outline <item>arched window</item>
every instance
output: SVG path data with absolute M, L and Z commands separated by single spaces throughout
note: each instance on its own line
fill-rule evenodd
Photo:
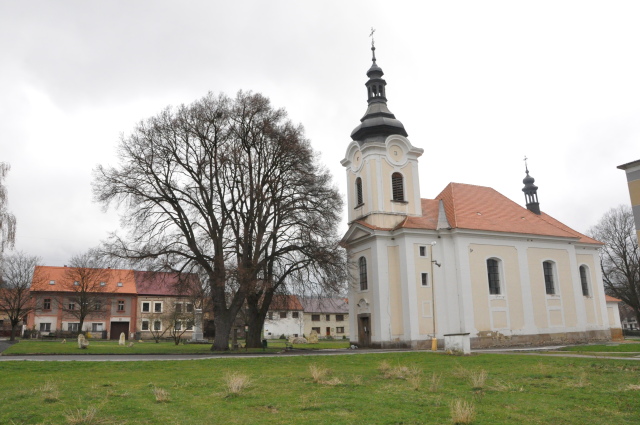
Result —
M 360 177 L 359 176 L 356 180 L 356 202 L 357 200 L 356 206 L 359 206 L 363 204 L 363 196 L 362 185 L 362 181 Z
M 554 278 L 555 280 L 554 273 L 554 263 L 550 261 L 544 261 L 543 264 L 544 279 L 545 283 L 546 295 L 556 295 L 556 288 Z
M 404 201 L 403 177 L 401 173 L 396 172 L 391 175 L 392 187 L 392 191 L 393 201 Z
M 359 258 L 359 270 L 360 286 L 360 290 L 367 290 L 368 288 L 367 273 L 367 268 L 366 259 L 364 256 Z
M 588 274 L 588 270 L 586 266 L 583 265 L 579 267 L 579 271 L 582 290 L 583 296 L 589 296 L 589 289 Z
M 489 293 L 492 295 L 501 295 L 501 287 L 499 267 L 499 261 L 495 259 L 487 259 L 487 268 L 489 288 Z

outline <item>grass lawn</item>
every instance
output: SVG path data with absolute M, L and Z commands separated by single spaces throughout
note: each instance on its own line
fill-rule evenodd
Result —
M 405 352 L 401 353 L 323 356 L 304 356 L 249 358 L 245 357 L 181 361 L 122 362 L 0 362 L 0 424 L 195 424 L 406 424 L 452 424 L 451 406 L 458 400 L 475 410 L 472 424 L 636 424 L 640 422 L 640 365 L 638 361 L 484 354 L 465 357 L 450 356 L 439 353 Z M 229 383 L 241 387 L 244 378 L 250 379 L 249 385 L 235 394 L 229 390 Z
M 561 351 L 584 352 L 607 352 L 616 353 L 633 352 L 640 353 L 640 343 L 632 343 L 628 342 L 626 343 L 619 343 L 592 345 L 581 345 L 563 348 Z
M 133 346 L 129 347 L 129 342 L 124 346 L 118 345 L 118 341 L 100 340 L 89 340 L 91 345 L 86 349 L 79 349 L 75 340 L 70 340 L 63 344 L 59 341 L 47 341 L 23 340 L 13 345 L 3 352 L 2 355 L 41 354 L 160 354 L 210 354 L 211 344 L 186 344 L 177 346 L 172 342 L 162 342 L 146 341 L 142 343 L 133 342 Z M 317 344 L 294 344 L 294 348 L 307 350 L 328 349 L 349 348 L 349 342 L 341 340 L 337 341 L 328 341 L 322 340 Z M 277 352 L 285 349 L 285 340 L 269 340 L 267 352 Z M 263 349 L 253 349 L 247 350 L 241 349 L 240 352 L 263 352 Z

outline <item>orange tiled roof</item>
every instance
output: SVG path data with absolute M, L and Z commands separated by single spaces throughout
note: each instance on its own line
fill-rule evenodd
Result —
M 66 292 L 75 292 L 73 284 L 74 280 L 72 267 L 36 266 L 35 274 L 42 277 L 32 282 L 31 291 Z M 136 288 L 133 270 L 113 269 L 105 269 L 105 274 L 100 278 L 105 280 L 104 292 L 126 294 L 136 294 Z M 49 283 L 54 280 L 54 284 Z M 117 285 L 122 282 L 122 286 Z
M 606 301 L 607 302 L 622 302 L 622 300 L 618 299 L 608 295 L 605 295 Z
M 544 212 L 538 215 L 530 211 L 491 188 L 481 186 L 457 183 L 451 183 L 434 199 L 421 199 L 422 216 L 407 216 L 396 228 L 406 228 L 436 230 L 438 228 L 439 204 L 442 201 L 446 218 L 451 228 L 499 232 L 572 238 L 582 243 L 595 244 L 602 243 L 578 232 L 565 225 Z M 357 223 L 374 230 L 393 230 L 380 228 L 369 224 L 361 219 Z
M 456 228 L 548 236 L 575 238 L 584 243 L 599 244 L 601 243 L 572 229 L 544 213 L 537 215 L 509 199 L 492 188 L 480 186 L 456 183 L 451 183 L 435 198 L 443 200 L 446 217 L 452 228 Z
M 269 307 L 270 310 L 303 310 L 302 305 L 300 301 L 296 295 L 274 295 L 271 303 Z

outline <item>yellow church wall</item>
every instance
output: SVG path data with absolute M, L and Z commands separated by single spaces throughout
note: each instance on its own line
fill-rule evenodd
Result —
M 430 251 L 432 246 L 421 244 L 414 244 L 413 252 L 415 268 L 415 274 L 414 278 L 416 290 L 416 303 L 419 314 L 418 323 L 418 330 L 419 334 L 425 336 L 433 334 L 433 327 L 434 319 L 433 314 L 432 289 L 432 273 Z M 428 273 L 428 286 L 423 286 L 421 273 Z M 425 257 L 420 256 L 420 246 L 425 246 Z
M 523 299 L 521 285 L 517 249 L 512 246 L 476 244 L 469 244 L 469 258 L 475 326 L 480 331 L 509 328 L 515 330 L 524 328 Z M 500 259 L 502 295 L 489 295 L 488 279 L 486 261 L 490 258 Z
M 387 247 L 388 263 L 388 269 L 389 273 L 388 277 L 389 291 L 389 298 L 391 322 L 391 332 L 392 336 L 400 336 L 404 333 L 403 318 L 402 299 L 399 254 L 399 246 L 392 246 Z
M 574 297 L 572 274 L 570 267 L 569 254 L 567 250 L 539 248 L 529 248 L 527 251 L 531 284 L 531 290 L 533 305 L 535 326 L 540 328 L 565 326 L 574 328 L 577 324 L 576 301 Z M 555 263 L 555 272 L 557 295 L 551 296 L 546 295 L 542 262 L 547 260 Z
M 584 301 L 588 324 L 598 325 L 602 325 L 603 322 L 600 311 L 600 299 L 596 293 L 597 288 L 594 283 L 597 282 L 596 268 L 600 265 L 595 263 L 593 255 L 576 254 L 576 257 L 579 268 L 582 265 L 586 265 L 589 273 L 588 275 L 589 289 L 590 297 L 583 297 Z

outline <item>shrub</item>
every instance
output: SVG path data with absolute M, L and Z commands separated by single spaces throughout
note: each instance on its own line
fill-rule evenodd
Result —
M 312 378 L 315 383 L 322 383 L 329 373 L 329 369 L 325 368 L 322 367 L 315 364 L 310 364 L 309 368 Z
M 158 387 L 154 387 L 152 391 L 153 391 L 155 398 L 157 403 L 165 403 L 170 401 L 170 396 L 168 392 L 164 389 Z
M 234 396 L 239 395 L 250 385 L 251 381 L 248 375 L 243 374 L 238 372 L 227 373 L 224 378 L 227 389 L 227 396 Z
M 279 338 L 279 339 L 284 340 L 286 340 L 287 339 L 285 335 L 283 333 Z
M 451 419 L 454 425 L 462 425 L 471 424 L 475 417 L 475 408 L 472 404 L 467 402 L 463 400 L 456 400 L 451 403 L 450 409 L 451 413 Z

